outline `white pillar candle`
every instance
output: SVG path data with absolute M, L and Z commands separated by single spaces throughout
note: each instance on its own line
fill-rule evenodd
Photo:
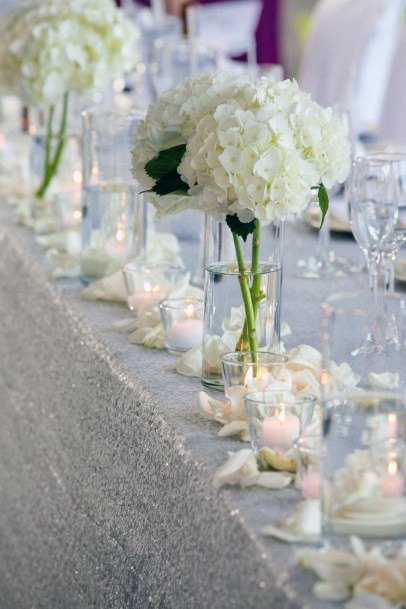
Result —
M 297 416 L 282 409 L 280 413 L 276 416 L 268 417 L 264 418 L 262 426 L 262 445 L 274 448 L 278 447 L 287 450 L 292 448 L 294 441 L 300 436 L 300 423 Z
M 199 319 L 185 319 L 173 322 L 167 334 L 167 341 L 169 349 L 178 350 L 188 350 L 199 346 L 202 344 L 203 336 L 203 321 Z
M 320 473 L 314 471 L 304 475 L 300 481 L 300 489 L 303 496 L 307 499 L 315 499 L 319 498 L 320 494 L 321 481 L 320 477 Z
M 405 486 L 404 477 L 398 473 L 398 467 L 396 462 L 390 462 L 387 471 L 388 471 L 387 475 L 379 479 L 379 486 L 382 493 L 384 497 L 400 497 L 403 495 Z

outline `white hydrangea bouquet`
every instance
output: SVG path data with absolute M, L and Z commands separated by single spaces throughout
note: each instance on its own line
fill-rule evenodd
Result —
M 45 149 L 44 176 L 36 194 L 39 199 L 43 197 L 60 164 L 65 144 L 68 112 L 68 98 L 71 91 L 80 94 L 96 89 L 101 90 L 113 77 L 121 75 L 133 67 L 135 28 L 111 0 L 26 0 L 19 3 L 0 18 L 0 91 L 18 96 L 28 106 L 48 107 L 48 124 Z M 56 106 L 61 104 L 59 129 L 53 134 Z
M 259 262 L 260 227 L 279 219 L 285 219 L 298 214 L 308 206 L 312 190 L 317 190 L 323 220 L 328 208 L 328 189 L 334 184 L 345 180 L 349 172 L 350 146 L 343 127 L 330 108 L 324 110 L 305 93 L 300 91 L 296 82 L 288 80 L 276 83 L 263 79 L 253 82 L 251 78 L 220 73 L 206 74 L 187 80 L 177 88 L 166 93 L 150 107 L 144 122 L 137 128 L 133 153 L 133 174 L 142 187 L 156 195 L 151 198 L 159 215 L 176 213 L 189 208 L 194 208 L 215 216 L 226 215 L 226 221 L 233 234 L 246 319 L 244 331 L 251 352 L 257 351 L 256 320 L 261 295 L 261 277 L 257 274 Z M 243 257 L 241 239 L 246 241 L 250 235 L 252 239 L 252 259 L 248 266 Z M 248 268 L 254 278 L 250 287 L 247 275 Z

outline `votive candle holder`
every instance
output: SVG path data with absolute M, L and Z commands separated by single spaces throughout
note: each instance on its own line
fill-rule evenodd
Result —
M 185 298 L 172 298 L 163 300 L 159 305 L 160 315 L 164 333 L 165 344 L 169 351 L 174 354 L 180 354 L 191 349 L 201 346 L 203 338 L 203 317 L 204 305 L 203 300 L 199 299 Z
M 294 443 L 309 426 L 313 418 L 315 397 L 299 393 L 295 394 L 284 391 L 254 391 L 246 395 L 244 399 L 252 448 L 256 454 L 263 448 L 267 448 L 277 453 L 285 454 L 293 450 Z
M 138 313 L 145 309 L 156 305 L 167 297 L 169 293 L 179 287 L 185 277 L 185 273 L 184 269 L 171 265 L 161 264 L 153 266 L 149 266 L 143 263 L 133 261 L 124 266 L 123 272 L 127 295 L 127 302 L 129 309 Z

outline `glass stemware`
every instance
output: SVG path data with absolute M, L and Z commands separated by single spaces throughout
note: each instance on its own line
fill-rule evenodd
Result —
M 317 247 L 315 255 L 303 260 L 299 260 L 297 264 L 297 272 L 298 276 L 308 279 L 318 279 L 326 277 L 339 277 L 347 274 L 360 272 L 360 266 L 348 259 L 337 255 L 331 248 L 330 219 L 330 212 L 327 212 L 323 226 L 319 230 Z
M 379 273 L 378 280 L 386 291 L 394 292 L 394 268 L 398 251 L 406 242 L 406 227 L 398 224 L 398 226 L 394 231 L 383 248 L 381 258 L 379 264 Z M 373 152 L 368 155 L 369 159 L 393 163 L 397 173 L 398 195 L 398 205 L 399 211 L 406 208 L 406 153 L 397 151 L 391 152 L 382 151 L 384 152 Z
M 145 251 L 145 224 L 143 199 L 139 195 L 137 185 L 131 175 L 131 150 L 134 144 L 133 139 L 134 128 L 144 117 L 143 112 L 133 111 L 129 113 L 104 111 L 96 109 L 90 109 L 83 112 L 83 158 L 81 248 L 81 271 L 83 281 L 90 281 L 109 275 L 120 269 L 133 256 L 138 256 Z
M 365 256 L 369 273 L 371 300 L 368 308 L 370 316 L 370 329 L 363 343 L 358 350 L 359 354 L 382 351 L 382 347 L 377 338 L 377 328 L 386 328 L 385 311 L 381 306 L 381 301 L 378 297 L 378 280 L 380 273 L 380 263 L 386 250 L 391 242 L 398 216 L 399 190 L 399 165 L 394 161 L 367 156 L 358 158 L 354 161 L 348 189 L 350 209 L 350 220 L 354 236 Z
M 322 379 L 323 393 L 330 397 L 344 394 L 350 390 L 372 389 L 397 390 L 406 388 L 406 295 L 396 293 L 390 294 L 378 291 L 376 295 L 376 309 L 371 311 L 371 298 L 367 291 L 330 295 L 322 305 L 322 336 L 323 368 Z

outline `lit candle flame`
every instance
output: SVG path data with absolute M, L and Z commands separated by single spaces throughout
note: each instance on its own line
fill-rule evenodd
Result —
M 326 386 L 328 382 L 328 372 L 326 369 L 322 369 L 320 375 L 320 383 L 322 386 Z
M 82 174 L 80 170 L 75 170 L 74 169 L 72 178 L 74 183 L 74 184 L 79 185 L 82 183 Z
M 286 417 L 286 413 L 284 407 L 277 416 L 278 419 L 281 424 L 282 426 L 284 422 Z
M 188 304 L 185 310 L 185 316 L 189 319 L 193 316 L 194 312 L 194 307 L 192 303 Z
M 126 233 L 125 229 L 121 228 L 118 228 L 116 232 L 116 239 L 119 243 L 120 242 L 124 241 L 126 237 Z
M 397 474 L 398 469 L 398 465 L 396 461 L 393 461 L 388 464 L 387 472 L 388 471 L 388 476 L 393 476 Z

